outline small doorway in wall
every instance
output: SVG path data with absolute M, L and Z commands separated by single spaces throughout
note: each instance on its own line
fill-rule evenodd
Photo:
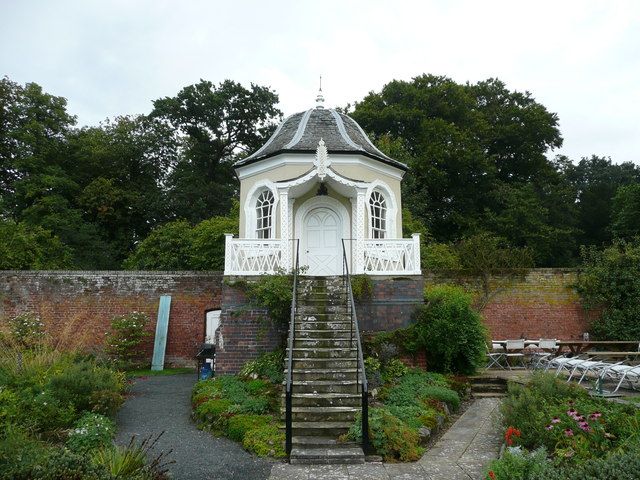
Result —
M 211 344 L 217 347 L 216 333 L 220 325 L 221 310 L 207 310 L 205 313 L 205 334 L 204 343 Z M 215 373 L 214 359 L 207 359 L 206 362 L 211 364 L 211 368 Z

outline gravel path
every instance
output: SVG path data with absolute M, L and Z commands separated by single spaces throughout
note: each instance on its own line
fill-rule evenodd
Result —
M 116 440 L 117 444 L 127 444 L 133 434 L 142 438 L 165 431 L 157 446 L 159 450 L 167 451 L 173 449 L 170 458 L 177 462 L 169 467 L 173 479 L 180 480 L 251 480 L 267 479 L 274 463 L 255 456 L 245 451 L 236 443 L 224 438 L 217 438 L 208 433 L 199 431 L 190 419 L 190 394 L 195 380 L 195 374 L 143 377 L 135 381 L 129 397 L 117 415 L 118 433 Z

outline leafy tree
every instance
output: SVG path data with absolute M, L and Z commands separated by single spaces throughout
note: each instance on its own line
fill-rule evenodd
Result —
M 185 87 L 174 97 L 166 97 L 155 101 L 151 117 L 162 120 L 181 134 L 184 152 L 170 174 L 168 181 L 171 210 L 176 217 L 197 222 L 215 215 L 228 214 L 232 199 L 238 190 L 232 166 L 233 161 L 241 156 L 258 149 L 264 142 L 275 126 L 274 121 L 280 118 L 281 113 L 276 107 L 278 95 L 268 88 L 252 84 L 249 89 L 228 79 L 217 86 L 203 79 L 199 83 Z
M 640 169 L 631 162 L 613 164 L 610 158 L 593 156 L 589 158 L 584 158 L 576 165 L 568 165 L 564 174 L 577 191 L 577 212 L 579 221 L 578 227 L 583 233 L 578 238 L 579 244 L 600 246 L 611 242 L 611 218 L 612 200 L 619 187 L 640 182 Z
M 138 244 L 136 249 L 125 261 L 123 265 L 125 269 L 134 270 L 189 270 L 191 266 L 191 247 L 193 239 L 193 231 L 191 226 L 186 220 L 177 220 L 163 225 L 153 230 L 150 235 Z
M 411 167 L 403 186 L 404 202 L 416 217 L 425 222 L 436 241 L 452 242 L 487 228 L 507 239 L 512 245 L 535 248 L 537 260 L 542 264 L 567 263 L 575 249 L 571 240 L 575 226 L 571 219 L 572 187 L 560 173 L 558 164 L 546 159 L 547 152 L 562 145 L 557 116 L 535 101 L 529 93 L 511 92 L 496 78 L 473 84 L 459 84 L 446 77 L 422 75 L 409 82 L 395 80 L 385 85 L 380 93 L 371 93 L 356 105 L 353 116 L 374 138 L 387 153 L 393 155 L 392 150 Z M 526 232 L 512 228 L 513 224 L 524 217 L 528 223 Z M 549 247 L 555 243 L 563 246 L 559 254 Z M 538 227 L 545 227 L 540 235 Z
M 635 237 L 640 236 L 640 182 L 636 184 L 620 187 L 617 191 L 613 199 L 612 214 L 612 224 L 611 229 L 615 238 L 631 240 Z
M 640 279 L 640 241 L 631 242 L 617 241 L 613 245 L 602 250 L 591 247 L 583 249 L 583 264 L 580 271 L 576 288 L 582 299 L 584 308 L 594 316 L 591 326 L 591 330 L 595 337 L 604 340 L 637 340 L 640 336 Z
M 483 291 L 483 295 L 479 303 L 480 310 L 485 306 L 492 294 L 501 288 L 500 282 L 492 284 L 490 280 L 493 273 L 514 274 L 530 268 L 534 265 L 533 255 L 529 248 L 516 248 L 509 245 L 504 239 L 488 233 L 479 233 L 463 240 L 456 246 L 461 268 L 480 279 Z
M 38 226 L 33 226 L 23 223 L 16 223 L 10 220 L 0 221 L 0 237 L 2 241 L 0 245 L 0 270 L 13 269 L 17 270 L 38 269 L 63 269 L 71 267 L 71 253 L 69 248 L 62 244 L 59 238 L 54 236 L 48 231 Z
M 193 232 L 193 241 L 191 251 L 191 268 L 195 270 L 211 270 L 220 271 L 224 270 L 225 248 L 225 238 L 224 234 L 229 233 L 237 234 L 239 217 L 233 213 L 228 216 L 222 217 L 214 217 L 208 220 L 204 220 L 194 227 Z
M 56 166 L 60 158 L 65 152 L 65 137 L 75 122 L 75 118 L 66 112 L 66 99 L 44 93 L 39 85 L 30 82 L 22 86 L 4 77 L 0 82 L 0 204 L 5 214 L 15 216 L 17 207 L 14 196 L 16 185 L 21 182 L 28 182 L 32 179 L 57 173 Z

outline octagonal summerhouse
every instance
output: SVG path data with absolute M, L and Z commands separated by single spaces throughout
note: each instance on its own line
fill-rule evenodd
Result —
M 311 276 L 330 276 L 343 274 L 343 257 L 352 273 L 375 275 L 420 275 L 419 233 L 402 239 L 401 179 L 407 170 L 406 165 L 388 157 L 375 147 L 359 125 L 350 117 L 333 109 L 323 108 L 321 93 L 315 108 L 289 116 L 279 126 L 267 142 L 253 154 L 237 162 L 234 167 L 240 182 L 240 220 L 239 239 L 227 234 L 225 256 L 225 275 L 252 275 L 292 270 L 299 251 L 299 265 Z

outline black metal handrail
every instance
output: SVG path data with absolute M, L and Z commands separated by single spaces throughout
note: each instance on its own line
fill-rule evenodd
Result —
M 292 444 L 292 394 L 293 380 L 292 371 L 293 351 L 295 336 L 295 317 L 297 305 L 297 290 L 299 266 L 299 239 L 291 239 L 296 242 L 294 267 L 293 274 L 293 287 L 291 308 L 290 321 L 290 326 L 287 352 L 288 350 L 285 401 L 285 450 L 287 455 L 291 454 Z
M 351 342 L 353 342 L 353 336 L 355 335 L 357 349 L 356 378 L 361 380 L 362 392 L 361 390 L 362 408 L 362 447 L 365 454 L 370 453 L 370 446 L 368 420 L 368 384 L 366 376 L 358 322 L 357 316 L 351 283 L 351 279 L 346 252 L 345 240 L 343 238 L 342 242 L 344 275 L 348 300 L 351 313 Z

